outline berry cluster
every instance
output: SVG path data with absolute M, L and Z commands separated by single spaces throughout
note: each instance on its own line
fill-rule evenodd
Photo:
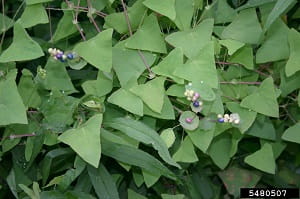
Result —
M 62 62 L 64 62 L 68 59 L 71 60 L 75 58 L 75 54 L 72 52 L 66 53 L 66 54 L 62 51 L 58 49 L 54 48 L 49 48 L 48 51 L 52 57 L 56 60 L 58 60 Z
M 189 83 L 187 87 L 186 85 L 186 89 L 184 95 L 186 96 L 187 100 L 192 101 L 194 107 L 197 108 L 202 107 L 203 103 L 203 102 L 199 100 L 200 96 L 200 94 L 199 93 L 194 91 L 192 88 L 192 83 Z
M 230 123 L 239 124 L 240 122 L 240 117 L 238 113 L 231 113 L 233 114 L 228 115 L 230 114 L 226 114 L 223 116 L 222 114 L 218 114 L 218 122 L 221 123 L 225 123 L 223 122 L 228 123 L 228 122 Z

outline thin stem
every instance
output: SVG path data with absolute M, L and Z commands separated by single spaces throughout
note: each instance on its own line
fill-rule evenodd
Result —
M 125 19 L 127 24 L 130 36 L 134 35 L 133 34 L 133 32 L 131 26 L 129 17 L 126 6 L 123 0 L 120 0 L 123 8 L 124 12 Z M 150 66 L 148 65 L 144 56 L 140 50 L 138 50 L 138 53 L 142 60 L 149 73 L 149 77 L 155 77 L 155 75 L 150 68 Z
M 93 17 L 91 13 L 90 15 L 88 15 L 90 19 L 95 27 L 98 33 L 102 32 L 101 31 Z M 91 0 L 87 0 L 88 6 L 89 13 L 92 8 L 92 5 L 90 1 Z
M 48 10 L 49 23 L 50 37 L 50 41 L 52 41 L 53 37 L 52 27 L 51 14 L 51 10 Z
M 177 107 L 175 106 L 173 106 L 176 111 L 178 111 L 179 114 L 182 114 L 183 111 Z
M 8 138 L 11 139 L 15 139 L 19 138 L 28 137 L 36 136 L 36 135 L 34 132 L 30 134 L 22 134 L 16 135 L 18 134 L 13 134 L 9 136 L 5 137 L 4 137 L 0 140 L 4 140 Z

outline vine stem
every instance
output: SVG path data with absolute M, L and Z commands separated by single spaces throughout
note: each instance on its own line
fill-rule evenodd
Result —
M 32 137 L 37 135 L 33 132 L 34 133 L 26 134 L 18 134 L 20 135 L 13 134 L 9 136 L 5 137 L 4 137 L 0 140 L 4 140 L 8 138 L 10 139 L 14 139 L 26 137 Z
M 126 6 L 124 2 L 124 0 L 120 0 L 123 8 L 124 12 L 125 19 L 127 24 L 130 36 L 134 35 L 132 30 L 130 21 Z M 150 67 L 146 61 L 146 60 L 144 56 L 140 50 L 138 48 L 138 53 L 143 62 L 149 73 L 149 77 L 155 77 L 155 75 L 150 68 Z
M 221 81 L 220 84 L 238 84 L 253 85 L 259 85 L 262 83 L 260 82 L 229 82 Z
M 90 15 L 88 15 L 93 24 L 98 32 L 99 33 L 102 31 L 100 29 L 93 17 L 92 14 Z M 88 6 L 89 13 L 92 8 L 92 5 L 90 1 L 91 0 L 87 0 Z

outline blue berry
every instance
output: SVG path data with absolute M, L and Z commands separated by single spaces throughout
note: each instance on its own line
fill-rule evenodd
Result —
M 220 123 L 224 123 L 224 118 L 219 118 L 218 121 Z
M 194 107 L 199 107 L 199 101 L 194 101 L 193 104 Z
M 73 53 L 68 53 L 67 56 L 68 59 L 72 60 L 74 57 Z

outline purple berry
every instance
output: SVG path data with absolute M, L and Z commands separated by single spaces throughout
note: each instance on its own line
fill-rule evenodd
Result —
M 224 123 L 224 118 L 219 118 L 218 121 L 220 123 Z
M 199 101 L 194 101 L 193 104 L 193 106 L 197 108 L 197 107 L 201 106 L 199 104 Z
M 56 53 L 56 58 L 60 60 L 61 59 L 62 59 L 63 54 L 62 53 L 58 53 L 57 55 Z
M 186 121 L 188 123 L 192 123 L 193 119 L 191 118 L 186 118 L 185 122 Z
M 196 92 L 194 95 L 195 98 L 199 98 L 200 97 L 199 93 Z
M 74 59 L 74 54 L 72 53 L 68 53 L 67 56 L 67 58 L 71 60 Z

